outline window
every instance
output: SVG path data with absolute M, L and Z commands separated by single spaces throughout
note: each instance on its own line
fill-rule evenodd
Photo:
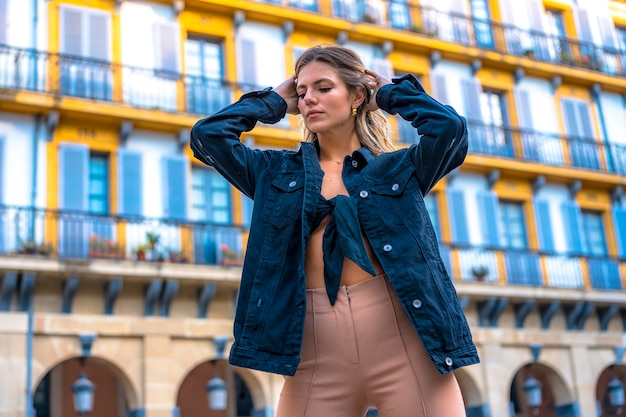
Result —
M 626 27 L 616 27 L 617 34 L 620 48 L 622 52 L 626 52 Z
M 221 224 L 231 224 L 231 200 L 230 185 L 222 176 L 212 169 L 197 167 L 192 168 L 192 214 L 193 220 L 200 221 L 204 221 Z
M 8 36 L 7 37 L 8 27 L 7 21 L 8 21 L 7 15 L 8 13 L 8 0 L 0 0 L 0 45 L 6 45 Z
M 527 241 L 525 221 L 523 211 L 523 204 L 518 202 L 506 201 L 501 200 L 499 205 L 500 209 L 500 225 L 499 229 L 501 233 L 501 240 L 504 244 L 506 248 L 515 249 L 523 249 L 527 248 Z
M 490 18 L 487 0 L 471 0 L 470 5 L 472 14 L 477 45 L 482 47 L 493 48 L 494 46 L 493 38 L 489 21 Z
M 566 40 L 567 35 L 566 33 L 563 13 L 560 11 L 552 9 L 546 9 L 546 15 L 549 33 L 558 38 L 558 42 L 555 44 L 557 53 L 561 62 L 568 59 L 570 55 L 570 50 L 569 45 Z
M 110 18 L 109 14 L 94 9 L 60 6 L 60 25 L 59 44 L 60 52 L 65 55 L 60 57 L 61 90 L 63 94 L 68 95 L 103 100 L 112 100 L 112 68 L 108 63 L 111 57 Z
M 485 124 L 485 136 L 486 144 L 489 148 L 491 154 L 497 154 L 507 156 L 511 156 L 513 152 L 508 133 L 505 129 L 507 122 L 506 102 L 505 100 L 504 93 L 485 89 L 480 95 L 480 106 L 482 119 Z
M 89 160 L 89 172 L 88 195 L 88 204 L 89 212 L 96 214 L 108 214 L 108 159 L 107 155 L 99 154 L 91 154 Z
M 440 238 L 440 229 L 438 212 L 437 197 L 435 193 L 430 193 L 424 197 L 424 202 L 435 231 L 436 236 L 439 241 Z
M 223 83 L 223 58 L 222 47 L 220 43 L 209 39 L 190 37 L 185 43 L 185 50 L 187 103 L 188 111 L 192 113 L 207 115 L 212 114 L 229 104 L 231 99 L 230 90 Z
M 590 211 L 582 210 L 583 238 L 586 242 L 586 246 L 589 255 L 596 256 L 607 256 L 607 248 L 604 231 L 601 212 Z

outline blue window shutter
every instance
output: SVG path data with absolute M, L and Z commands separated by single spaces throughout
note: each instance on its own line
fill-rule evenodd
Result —
M 520 89 L 516 89 L 515 92 L 518 120 L 519 127 L 526 129 L 533 129 L 534 127 L 530 102 L 529 94 L 527 91 Z
M 431 74 L 431 89 L 432 95 L 435 99 L 441 103 L 445 104 L 449 104 L 449 99 L 448 99 L 446 79 L 443 75 Z
M 581 214 L 579 206 L 574 201 L 567 201 L 562 204 L 561 208 L 564 224 L 565 233 L 567 240 L 568 252 L 572 254 L 579 255 L 585 253 L 585 243 L 581 231 Z
M 247 227 L 250 227 L 251 223 L 253 208 L 254 201 L 243 194 L 241 194 L 242 202 L 242 224 Z
M 59 157 L 60 161 L 59 168 L 59 209 L 84 211 L 88 210 L 89 150 L 86 146 L 74 144 L 59 144 Z
M 8 0 L 0 0 L 0 44 L 4 45 L 8 43 L 7 40 L 7 32 L 8 32 L 7 28 Z
M 481 122 L 483 121 L 481 110 L 480 99 L 480 95 L 482 91 L 481 86 L 474 78 L 470 79 L 463 79 L 462 82 L 465 111 L 468 121 Z
M 187 219 L 187 177 L 188 161 L 186 157 L 178 156 L 170 156 L 163 159 L 164 167 L 163 191 L 164 205 L 164 216 L 173 219 Z
M 242 83 L 248 84 L 248 88 L 254 87 L 257 81 L 256 78 L 257 71 L 256 70 L 256 65 L 255 42 L 252 40 L 243 38 L 240 40 L 241 56 L 241 63 L 242 67 L 241 78 Z
M 549 207 L 549 202 L 544 200 L 535 200 L 534 204 L 535 210 L 536 224 L 539 243 L 539 248 L 542 252 L 555 253 L 555 246 L 551 223 Z
M 4 181 L 4 165 L 5 167 L 4 160 L 4 138 L 0 137 L 0 204 L 4 203 L 3 189 Z
M 448 206 L 450 214 L 451 227 L 452 231 L 452 239 L 454 243 L 462 245 L 469 245 L 470 243 L 465 204 L 464 192 L 460 190 L 451 189 L 453 190 L 448 190 Z
M 120 149 L 117 156 L 118 160 L 118 214 L 129 216 L 139 216 L 143 214 L 143 197 L 142 180 L 142 158 L 140 153 Z
M 626 208 L 616 207 L 613 210 L 613 214 L 615 226 L 617 243 L 618 253 L 620 258 L 626 258 Z
M 481 221 L 481 228 L 483 235 L 483 242 L 488 244 L 491 247 L 500 247 L 500 242 L 499 223 L 500 219 L 498 211 L 499 203 L 497 195 L 493 192 L 489 191 L 478 193 L 478 200 L 480 209 Z

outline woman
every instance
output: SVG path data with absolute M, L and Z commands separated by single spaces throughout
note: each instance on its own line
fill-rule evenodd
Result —
M 234 326 L 235 339 L 229 358 L 231 364 L 286 375 L 277 411 L 277 417 L 362 417 L 369 406 L 377 409 L 381 417 L 465 417 L 463 400 L 452 370 L 479 361 L 464 314 L 439 254 L 438 244 L 422 198 L 439 180 L 463 161 L 467 151 L 466 121 L 453 110 L 429 97 L 412 74 L 391 81 L 366 68 L 355 52 L 341 46 L 316 46 L 303 53 L 296 63 L 295 74 L 276 88 L 244 94 L 239 101 L 198 122 L 191 131 L 191 144 L 195 157 L 216 169 L 246 195 L 255 201 Z M 301 114 L 305 139 L 298 151 L 249 149 L 239 141 L 241 133 L 252 129 L 258 121 L 272 124 L 288 114 Z M 410 121 L 421 137 L 419 144 L 393 152 L 387 122 L 380 109 Z

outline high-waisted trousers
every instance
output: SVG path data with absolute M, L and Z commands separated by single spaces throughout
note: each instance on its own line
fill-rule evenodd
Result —
M 301 361 L 294 376 L 286 376 L 277 410 L 277 417 L 363 417 L 369 408 L 377 408 L 380 417 L 466 417 L 463 401 L 457 381 L 452 373 L 441 374 L 428 356 L 418 335 L 411 324 L 386 276 L 381 275 L 368 280 L 340 288 L 335 305 L 331 306 L 325 289 L 307 289 L 307 307 Z

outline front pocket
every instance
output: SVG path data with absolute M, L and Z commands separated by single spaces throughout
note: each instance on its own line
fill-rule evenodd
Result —
M 296 177 L 281 177 L 273 180 L 270 192 L 271 194 L 267 200 L 266 215 L 272 225 L 279 229 L 283 228 L 300 218 L 302 210 L 302 206 L 304 187 L 304 179 Z

